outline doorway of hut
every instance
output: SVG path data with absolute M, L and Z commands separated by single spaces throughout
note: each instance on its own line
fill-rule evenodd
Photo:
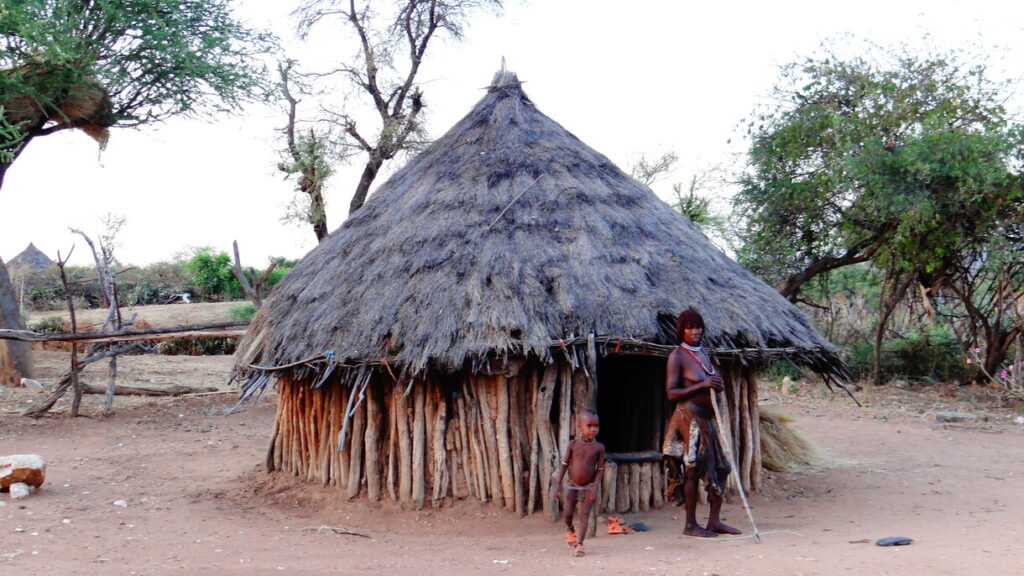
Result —
M 615 460 L 624 459 L 634 461 L 659 460 L 664 427 L 666 420 L 665 380 L 666 360 L 661 357 L 618 354 L 610 354 L 597 359 L 597 407 L 600 420 L 600 430 L 598 438 L 605 446 L 609 459 Z

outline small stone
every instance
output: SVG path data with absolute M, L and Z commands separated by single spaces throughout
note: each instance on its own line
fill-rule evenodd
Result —
M 881 546 L 885 547 L 890 546 L 899 546 L 908 545 L 912 543 L 913 539 L 906 537 L 887 537 L 879 539 L 875 542 L 877 546 Z
M 128 503 L 124 500 L 117 500 L 112 503 L 114 506 L 123 507 L 127 507 Z
M 10 499 L 21 499 L 27 497 L 31 492 L 31 487 L 27 484 L 18 482 L 9 485 Z
M 1013 419 L 1015 423 L 1020 425 L 1024 425 L 1024 416 L 1018 416 Z
M 937 422 L 946 422 L 951 423 L 973 421 L 978 418 L 974 415 L 969 413 L 950 411 L 941 411 L 932 413 L 934 416 Z

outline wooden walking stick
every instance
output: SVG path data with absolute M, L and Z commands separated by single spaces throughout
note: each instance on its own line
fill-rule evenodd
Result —
M 752 526 L 754 539 L 758 542 L 761 540 L 753 515 L 745 494 L 739 472 L 732 454 L 731 444 L 727 440 L 724 434 L 723 423 L 717 399 L 717 395 L 715 389 L 710 389 L 710 395 L 715 414 L 719 442 L 724 448 L 745 509 Z

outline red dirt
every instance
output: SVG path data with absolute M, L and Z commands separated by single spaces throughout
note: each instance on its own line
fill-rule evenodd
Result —
M 307 484 L 285 475 L 263 473 L 262 464 L 273 418 L 274 395 L 229 416 L 223 415 L 235 402 L 234 392 L 186 398 L 137 399 L 117 397 L 112 417 L 99 417 L 101 397 L 87 395 L 82 418 L 69 419 L 66 400 L 59 402 L 53 414 L 36 421 L 13 414 L 43 396 L 37 390 L 0 388 L 0 454 L 39 453 L 48 460 L 48 479 L 42 490 L 20 501 L 0 494 L 0 572 L 15 574 L 397 574 L 678 574 L 711 575 L 888 574 L 893 575 L 1020 574 L 1024 567 L 1018 548 L 1024 533 L 1018 514 L 1024 505 L 1023 427 L 1012 422 L 1020 408 L 972 390 L 930 388 L 922 393 L 892 386 L 859 394 L 866 407 L 858 408 L 844 395 L 830 395 L 818 385 L 806 385 L 796 395 L 762 394 L 796 419 L 793 425 L 843 464 L 805 475 L 768 474 L 764 491 L 750 498 L 763 541 L 683 538 L 679 507 L 624 516 L 627 522 L 643 521 L 651 531 L 614 536 L 601 533 L 587 540 L 585 558 L 570 558 L 561 526 L 537 516 L 521 519 L 487 505 L 461 501 L 435 510 L 405 510 L 391 503 L 346 502 L 336 489 Z M 230 357 L 123 357 L 119 362 L 119 384 L 225 386 Z M 988 418 L 971 424 L 941 424 L 924 414 L 933 409 L 961 409 Z M 39 379 L 51 382 L 65 366 L 65 353 L 38 352 Z M 724 506 L 724 520 L 749 532 L 749 524 L 738 497 Z M 888 535 L 914 538 L 911 546 L 883 548 L 873 542 Z M 88 381 L 104 382 L 102 368 L 91 366 Z M 321 526 L 360 534 L 342 534 Z

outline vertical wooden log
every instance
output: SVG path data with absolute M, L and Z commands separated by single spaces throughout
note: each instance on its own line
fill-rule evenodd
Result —
M 346 437 L 343 445 L 338 444 L 340 431 L 345 424 L 346 415 L 352 393 L 352 388 L 338 383 L 333 386 L 335 395 L 332 428 L 334 432 L 336 449 L 335 456 L 332 466 L 335 470 L 333 485 L 347 490 L 349 472 L 351 461 L 351 421 L 346 429 Z
M 747 375 L 748 396 L 749 406 L 751 417 L 752 433 L 750 442 L 753 448 L 753 458 L 751 466 L 751 476 L 750 483 L 752 491 L 759 491 L 761 487 L 762 477 L 762 458 L 759 427 L 760 418 L 759 413 L 759 397 L 756 376 L 751 370 Z
M 581 368 L 573 371 L 572 376 L 572 394 L 571 429 L 571 437 L 578 437 L 579 431 L 579 415 L 582 410 L 587 409 L 586 403 L 587 399 L 587 392 L 589 381 L 586 372 Z
M 526 513 L 526 487 L 523 480 L 524 472 L 524 439 L 525 433 L 523 429 L 524 411 L 522 400 L 522 392 L 526 385 L 526 374 L 519 373 L 515 378 L 506 379 L 508 391 L 509 405 L 509 419 L 513 487 L 514 509 L 519 517 L 524 517 Z
M 639 505 L 638 507 L 640 512 L 645 512 L 649 511 L 652 497 L 652 474 L 651 470 L 654 463 L 650 462 L 644 462 L 640 464 L 640 484 Z
M 480 411 L 480 419 L 483 426 L 483 445 L 486 451 L 489 492 L 495 504 L 502 508 L 505 504 L 499 469 L 496 428 L 492 414 L 494 411 L 491 406 L 489 398 L 490 392 L 487 378 L 483 376 L 473 377 Z
M 404 503 L 412 500 L 413 489 L 412 484 L 412 451 L 413 453 L 410 420 L 410 398 L 406 396 L 404 383 L 399 383 L 395 388 L 394 394 L 396 398 L 397 424 L 399 452 L 399 500 Z
M 326 442 L 322 441 L 321 433 L 324 427 L 323 418 L 324 390 L 309 387 L 309 402 L 307 415 L 309 439 L 309 466 L 307 472 L 307 481 L 320 483 L 324 481 L 322 463 L 325 457 L 325 446 Z
M 597 372 L 597 360 L 598 356 L 595 343 L 595 336 L 591 332 L 587 339 L 587 370 L 589 374 L 589 380 L 587 384 L 584 402 L 583 403 L 586 409 L 596 412 L 597 408 L 598 375 Z
M 661 461 L 652 462 L 651 470 L 652 476 L 652 504 L 654 508 L 659 509 L 665 505 L 665 498 L 664 496 L 665 484 L 663 472 L 663 465 Z
M 355 498 L 359 494 L 361 486 L 363 458 L 366 401 L 360 403 L 357 397 L 355 411 L 351 418 L 350 429 L 351 439 L 349 443 L 349 463 L 350 467 L 346 487 L 346 494 L 349 499 Z M 356 395 L 360 392 L 354 388 L 351 393 Z
M 459 446 L 459 459 L 466 487 L 466 498 L 472 497 L 476 493 L 474 483 L 472 479 L 471 462 L 471 449 L 469 442 L 467 431 L 468 427 L 468 422 L 465 408 L 464 393 L 460 390 L 455 401 L 455 416 L 458 421 L 457 434 Z
M 537 507 L 538 497 L 543 501 L 543 497 L 538 494 L 541 483 L 540 467 L 541 453 L 540 449 L 539 432 L 531 426 L 531 448 L 529 460 L 528 485 L 528 491 L 526 507 L 526 513 L 531 515 L 536 511 Z
M 365 473 L 367 486 L 367 497 L 372 503 L 381 500 L 380 442 L 381 438 L 380 432 L 381 424 L 381 409 L 380 404 L 381 396 L 376 382 L 371 381 L 366 390 L 366 397 L 364 401 L 366 405 L 366 430 L 365 439 L 366 469 Z
M 503 373 L 492 377 L 496 396 L 496 413 L 495 417 L 497 438 L 497 445 L 502 491 L 506 508 L 515 509 L 515 484 L 513 478 L 514 471 L 510 444 L 509 411 L 509 387 L 508 382 Z
M 629 484 L 629 464 L 624 462 L 617 466 L 616 476 L 615 499 L 615 506 L 614 508 L 616 513 L 624 513 L 629 511 L 631 491 Z
M 424 379 L 424 407 L 425 439 L 424 462 L 425 493 L 432 498 L 433 487 L 437 481 L 434 475 L 436 471 L 434 465 L 436 458 L 435 450 L 437 445 L 435 431 L 433 427 L 435 423 L 438 400 L 440 395 L 440 389 L 439 382 L 434 378 Z
M 285 426 L 281 425 L 286 422 L 283 413 L 285 402 L 282 392 L 284 383 L 287 378 L 282 378 L 278 383 L 278 398 L 275 413 L 274 431 L 271 437 L 271 441 L 267 452 L 267 456 L 265 464 L 267 472 L 271 472 L 280 469 L 280 464 L 282 439 L 285 435 Z
M 746 492 L 750 491 L 751 468 L 753 457 L 753 449 L 751 443 L 752 435 L 748 388 L 745 381 L 739 373 L 737 379 L 740 384 L 740 408 L 742 437 L 740 441 L 741 449 L 736 457 L 737 463 L 740 469 L 741 481 L 743 488 Z
M 472 377 L 468 377 L 464 385 L 465 406 L 468 418 L 469 427 L 468 434 L 474 460 L 474 467 L 478 498 L 483 502 L 487 502 L 489 498 L 487 473 L 488 467 L 485 458 L 485 448 L 482 437 L 482 428 L 481 417 L 478 402 L 475 397 L 472 382 Z
M 303 412 L 303 404 L 305 385 L 301 382 L 296 382 L 293 388 L 293 401 L 290 406 L 292 412 L 291 419 L 295 425 L 293 437 L 293 445 L 291 453 L 291 472 L 295 475 L 302 475 L 302 470 L 304 425 Z
M 560 373 L 560 396 L 558 442 L 558 455 L 563 456 L 567 451 L 568 445 L 575 432 L 571 427 L 572 417 L 572 387 L 573 389 L 572 367 L 567 363 L 562 363 Z
M 630 508 L 630 512 L 638 512 L 641 508 L 641 463 L 635 462 L 630 464 L 630 479 L 631 485 Z
M 539 488 L 543 511 L 552 519 L 556 518 L 555 506 L 551 499 L 552 483 L 556 465 L 562 455 L 558 452 L 551 420 L 551 412 L 557 380 L 558 368 L 557 363 L 543 367 L 543 373 L 539 383 L 533 412 L 534 420 L 534 426 L 537 431 L 538 441 L 540 445 L 539 466 L 540 483 Z
M 456 400 L 456 405 L 459 423 L 458 429 L 459 441 L 461 442 L 460 457 L 467 490 L 467 498 L 473 496 L 480 497 L 476 481 L 475 466 L 469 432 L 471 425 L 466 409 L 466 403 L 465 392 L 463 388 Z
M 392 389 L 390 393 L 385 386 L 382 395 L 385 401 L 388 421 L 387 460 L 387 485 L 388 493 L 393 502 L 399 500 L 399 492 L 397 487 L 398 463 L 398 427 L 397 416 L 399 412 L 397 405 L 397 396 Z
M 450 475 L 449 474 L 446 445 L 446 439 L 448 435 L 448 423 L 445 412 L 443 393 L 439 386 L 434 386 L 433 403 L 434 407 L 432 411 L 434 420 L 431 436 L 433 437 L 433 477 L 431 506 L 435 508 L 439 507 L 449 492 Z
M 608 513 L 614 513 L 617 509 L 616 501 L 617 493 L 618 463 L 610 460 L 606 462 L 602 480 L 602 498 L 600 507 L 603 512 Z
M 425 503 L 425 460 L 426 438 L 425 403 L 426 381 L 419 381 L 413 390 L 414 402 L 412 458 L 412 496 L 416 509 L 422 509 Z

